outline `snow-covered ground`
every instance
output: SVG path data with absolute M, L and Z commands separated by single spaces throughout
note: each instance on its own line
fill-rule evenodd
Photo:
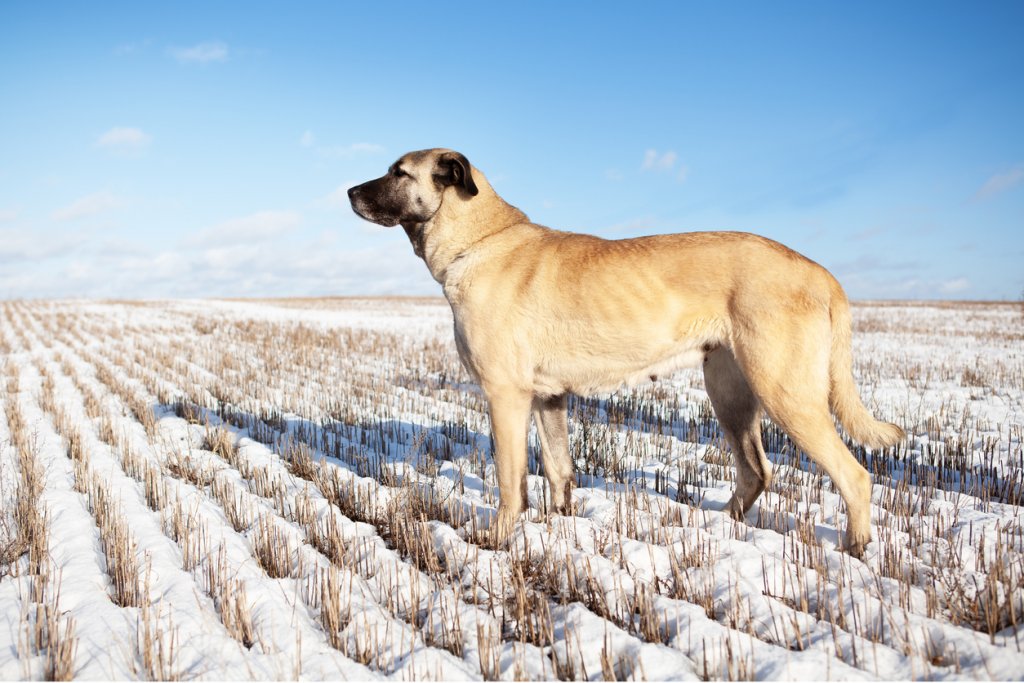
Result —
M 903 425 L 911 437 L 888 453 L 853 449 L 874 474 L 872 541 L 862 561 L 837 550 L 846 514 L 834 487 L 768 423 L 764 438 L 775 467 L 775 482 L 741 524 L 724 513 L 734 474 L 697 372 L 686 372 L 640 387 L 570 403 L 570 437 L 578 471 L 574 516 L 548 515 L 534 437 L 531 441 L 530 509 L 509 547 L 493 548 L 485 533 L 498 503 L 484 399 L 459 366 L 451 338 L 451 311 L 439 300 L 325 299 L 284 301 L 12 302 L 0 303 L 0 560 L 0 678 L 421 679 L 1024 679 L 1024 313 L 1017 304 L 862 303 L 854 307 L 854 354 L 861 395 L 877 416 Z

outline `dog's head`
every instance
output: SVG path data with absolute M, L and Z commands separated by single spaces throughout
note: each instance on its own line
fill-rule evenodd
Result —
M 463 154 L 445 149 L 433 149 L 408 153 L 395 162 L 384 176 L 349 189 L 348 193 L 353 210 L 364 219 L 388 227 L 399 225 L 408 226 L 429 221 L 439 209 L 446 191 L 450 188 L 464 199 L 477 195 L 478 189 L 474 181 L 470 164 Z

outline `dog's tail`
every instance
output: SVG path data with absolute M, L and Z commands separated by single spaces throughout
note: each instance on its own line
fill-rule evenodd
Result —
M 833 278 L 830 305 L 832 340 L 830 359 L 830 406 L 833 413 L 852 438 L 868 447 L 877 448 L 892 446 L 905 438 L 905 431 L 895 424 L 876 420 L 862 403 L 853 378 L 851 344 L 852 327 L 849 303 L 840 285 Z

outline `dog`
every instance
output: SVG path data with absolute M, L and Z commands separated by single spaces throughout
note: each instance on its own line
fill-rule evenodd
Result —
M 732 452 L 736 470 L 736 487 L 726 509 L 741 520 L 773 478 L 759 430 L 764 412 L 833 479 L 849 511 L 844 550 L 859 557 L 870 540 L 871 478 L 837 434 L 833 414 L 853 439 L 872 448 L 889 447 L 906 437 L 898 425 L 877 421 L 860 401 L 852 373 L 850 307 L 841 285 L 825 268 L 773 240 L 741 232 L 697 232 L 612 240 L 542 227 L 498 196 L 485 177 L 464 155 L 444 148 L 405 153 L 383 176 L 349 189 L 351 208 L 362 218 L 385 227 L 401 225 L 451 306 L 458 357 L 488 398 L 500 501 L 492 532 L 495 543 L 506 541 L 527 504 L 527 438 L 531 412 L 538 432 L 552 510 L 570 515 L 574 470 L 568 447 L 567 396 L 609 391 L 702 363 L 708 396 Z

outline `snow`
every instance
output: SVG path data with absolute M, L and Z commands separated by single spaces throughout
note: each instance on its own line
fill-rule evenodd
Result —
M 681 373 L 644 386 L 571 402 L 570 437 L 578 473 L 573 516 L 547 515 L 535 435 L 531 435 L 530 505 L 509 546 L 495 548 L 485 537 L 498 503 L 485 400 L 458 365 L 451 337 L 451 312 L 442 300 L 327 299 L 321 300 L 117 302 L 9 302 L 0 306 L 0 379 L 26 420 L 45 483 L 39 503 L 48 515 L 49 596 L 56 601 L 62 625 L 74 620 L 74 676 L 85 679 L 146 679 L 144 625 L 162 630 L 171 674 L 199 679 L 549 679 L 556 678 L 844 680 L 931 678 L 945 680 L 1024 679 L 1024 453 L 1024 320 L 1018 305 L 867 302 L 854 307 L 854 369 L 865 404 L 880 418 L 900 423 L 911 435 L 906 444 L 887 453 L 856 452 L 874 468 L 872 541 L 861 561 L 839 550 L 846 513 L 834 486 L 781 436 L 766 427 L 766 449 L 775 466 L 775 482 L 742 523 L 726 514 L 734 474 L 696 372 Z M 43 677 L 47 653 L 29 646 L 25 632 L 35 605 L 26 556 L 0 571 L 0 679 Z M 86 471 L 115 505 L 131 536 L 145 606 L 118 606 L 85 481 Z M 0 409 L 0 496 L 5 512 L 14 508 L 19 462 L 8 414 Z M 243 643 L 224 621 L 222 596 L 210 583 L 226 580 L 246 602 L 255 642 Z M 165 492 L 162 506 L 151 507 L 144 480 L 127 467 L 131 457 L 151 468 Z M 257 552 L 270 529 L 285 555 L 283 577 L 266 568 Z M 215 482 L 247 512 L 240 529 L 214 491 Z M 80 433 L 87 469 L 68 456 L 68 430 Z M 153 408 L 157 427 L 149 434 L 132 411 L 137 403 Z M 333 623 L 323 596 L 336 577 L 340 608 Z M 228 435 L 234 454 L 216 453 L 208 437 L 217 429 Z M 186 515 L 185 536 L 176 540 L 170 528 L 175 509 Z M 308 467 L 294 458 L 298 443 L 312 456 Z M 46 377 L 52 378 L 53 407 L 44 400 Z

